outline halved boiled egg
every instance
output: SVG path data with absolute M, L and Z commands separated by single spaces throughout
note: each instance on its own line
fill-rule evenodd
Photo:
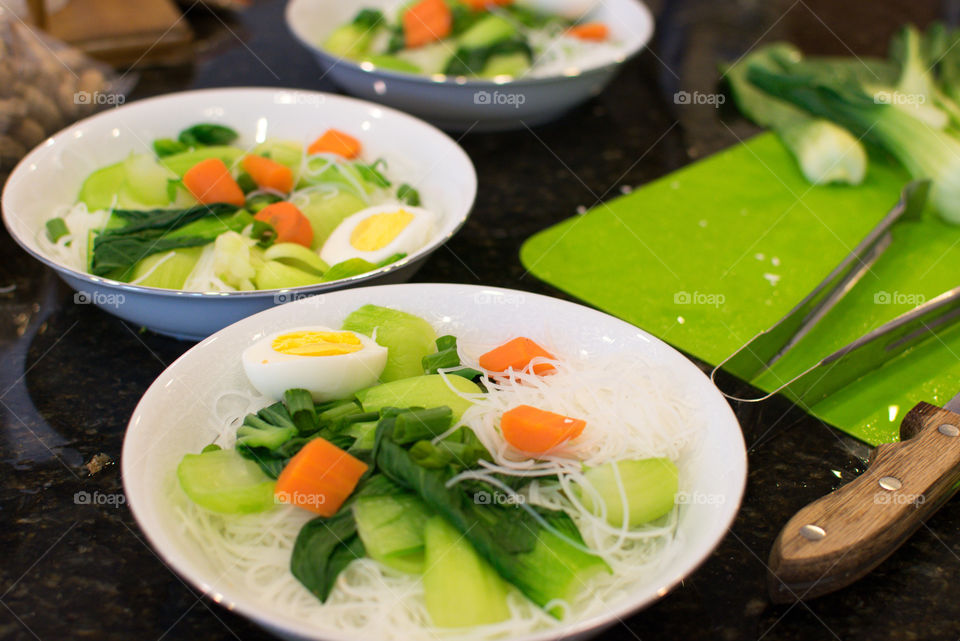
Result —
M 432 237 L 435 221 L 435 215 L 427 210 L 396 203 L 369 207 L 353 214 L 342 221 L 331 234 L 321 249 L 320 256 L 330 266 L 351 258 L 361 258 L 375 264 L 379 263 L 396 254 L 412 254 L 424 246 Z
M 375 384 L 386 364 L 388 350 L 363 334 L 317 326 L 309 326 L 286 330 L 269 335 L 246 349 L 242 355 L 244 371 L 251 383 L 262 395 L 280 401 L 286 390 L 296 388 L 308 390 L 316 402 L 346 398 L 359 390 Z

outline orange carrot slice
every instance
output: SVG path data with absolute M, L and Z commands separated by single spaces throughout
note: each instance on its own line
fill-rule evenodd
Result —
M 309 220 L 295 205 L 286 201 L 282 201 L 266 206 L 253 217 L 257 220 L 270 224 L 277 233 L 276 242 L 290 242 L 299 244 L 309 248 L 313 240 L 314 233 Z
M 183 184 L 198 201 L 205 204 L 220 203 L 227 203 L 242 207 L 245 202 L 243 191 L 231 175 L 229 170 L 222 160 L 215 158 L 210 158 L 199 162 L 188 170 L 183 177 Z
M 598 41 L 603 41 L 607 39 L 609 35 L 609 29 L 605 24 L 597 22 L 584 23 L 570 27 L 567 33 L 572 36 L 583 40 Z
M 586 426 L 586 421 L 558 414 L 527 405 L 519 405 L 504 413 L 501 419 L 501 431 L 506 441 L 515 448 L 524 452 L 534 454 L 546 453 L 563 443 L 580 435 Z
M 402 23 L 406 48 L 416 48 L 447 37 L 452 31 L 453 17 L 452 12 L 444 0 L 421 0 L 404 12 L 402 19 Z
M 285 193 L 292 191 L 294 186 L 294 178 L 293 171 L 285 165 L 259 155 L 247 155 L 242 162 L 242 167 L 259 187 L 273 189 Z
M 505 372 L 511 368 L 515 371 L 520 371 L 526 368 L 532 359 L 539 357 L 555 360 L 555 357 L 534 341 L 525 337 L 518 337 L 480 356 L 479 361 L 480 366 L 486 370 L 493 372 Z M 540 363 L 533 365 L 532 372 L 539 375 L 550 373 L 555 370 L 554 366 L 548 363 Z
M 318 437 L 305 445 L 284 467 L 275 484 L 275 497 L 280 502 L 293 504 L 326 517 L 334 515 L 353 491 L 368 466 L 348 453 L 322 438 Z
M 308 148 L 308 154 L 327 153 L 334 153 L 349 159 L 355 158 L 360 154 L 362 146 L 360 142 L 355 138 L 341 131 L 334 129 L 330 129 L 314 141 Z

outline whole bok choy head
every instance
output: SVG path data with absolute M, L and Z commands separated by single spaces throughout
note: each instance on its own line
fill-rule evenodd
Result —
M 757 50 L 733 64 L 720 66 L 739 110 L 757 125 L 772 128 L 795 157 L 805 178 L 813 184 L 836 183 L 859 184 L 864 179 L 867 163 L 867 156 L 862 144 L 843 127 L 823 118 L 814 116 L 788 102 L 767 93 L 753 85 L 747 77 L 749 67 L 753 65 L 774 70 L 781 69 L 781 60 L 789 63 L 801 60 L 801 52 L 789 43 L 776 43 Z
M 900 161 L 915 178 L 932 180 L 930 202 L 939 215 L 948 222 L 960 225 L 960 141 L 949 133 L 949 129 L 938 129 L 906 110 L 877 97 L 876 87 L 864 78 L 864 73 L 847 64 L 832 66 L 827 63 L 808 65 L 802 62 L 782 64 L 779 70 L 759 65 L 749 65 L 748 79 L 764 91 L 790 102 L 813 114 L 830 120 L 884 149 Z

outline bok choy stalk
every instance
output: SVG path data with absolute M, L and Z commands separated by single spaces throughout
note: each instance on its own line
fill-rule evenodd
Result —
M 722 68 L 734 98 L 741 112 L 757 124 L 774 130 L 794 156 L 807 180 L 813 184 L 834 183 L 860 184 L 866 172 L 867 156 L 861 143 L 842 127 L 822 118 L 815 117 L 787 102 L 771 96 L 754 86 L 747 78 L 748 67 L 752 65 L 775 70 L 780 69 L 779 60 L 800 60 L 800 52 L 789 43 L 777 43 L 758 50 L 737 63 Z
M 427 506 L 446 518 L 496 570 L 502 577 L 518 588 L 532 601 L 542 607 L 557 599 L 569 601 L 583 588 L 590 577 L 610 569 L 601 558 L 585 550 L 577 527 L 566 513 L 533 506 L 503 505 L 476 498 L 486 491 L 488 498 L 498 490 L 483 482 L 470 482 L 447 487 L 446 483 L 453 475 L 453 470 L 429 468 L 418 464 L 410 452 L 393 440 L 389 430 L 378 427 L 375 461 L 379 470 L 396 483 L 415 492 Z M 561 615 L 561 608 L 552 608 L 548 611 L 557 618 Z
M 787 65 L 780 72 L 760 65 L 751 65 L 748 70 L 748 79 L 762 89 L 820 116 L 841 124 L 853 132 L 882 147 L 901 162 L 915 178 L 932 180 L 930 202 L 942 218 L 951 223 L 960 223 L 960 142 L 946 131 L 937 129 L 893 105 L 876 100 L 873 93 L 851 74 L 809 74 L 799 66 Z
M 889 103 L 937 129 L 945 129 L 949 124 L 960 125 L 960 106 L 939 89 L 933 69 L 936 61 L 932 56 L 937 55 L 940 47 L 935 41 L 937 37 L 934 33 L 930 41 L 925 42 L 917 29 L 912 25 L 905 25 L 891 40 L 889 57 L 900 65 L 900 75 L 896 85 L 892 91 L 883 89 L 873 92 L 876 100 Z

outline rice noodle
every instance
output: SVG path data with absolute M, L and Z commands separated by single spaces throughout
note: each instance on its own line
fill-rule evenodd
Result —
M 55 242 L 50 240 L 44 226 L 39 230 L 36 239 L 40 248 L 58 262 L 78 271 L 86 271 L 88 248 L 88 240 L 91 231 L 101 231 L 105 226 L 110 216 L 110 211 L 106 209 L 102 210 L 89 211 L 85 203 L 78 203 L 71 206 L 66 206 L 55 209 L 53 217 L 61 217 L 68 228 L 68 233 L 62 236 Z
M 510 619 L 497 624 L 445 631 L 430 626 L 420 578 L 395 571 L 367 558 L 355 560 L 340 575 L 326 603 L 321 603 L 289 573 L 290 554 L 299 529 L 313 515 L 286 505 L 262 514 L 230 516 L 211 514 L 189 501 L 175 483 L 171 491 L 183 533 L 198 546 L 220 575 L 217 582 L 237 585 L 255 597 L 260 607 L 279 616 L 309 623 L 320 633 L 327 631 L 362 639 L 407 640 L 455 638 L 466 641 L 497 639 L 558 627 L 562 623 L 545 612 L 555 606 L 574 620 L 604 615 L 673 558 L 683 542 L 677 535 L 678 509 L 654 523 L 636 528 L 629 528 L 625 489 L 617 471 L 617 482 L 624 505 L 624 523 L 609 525 L 597 494 L 583 475 L 583 468 L 621 459 L 666 457 L 676 461 L 695 438 L 703 423 L 694 399 L 683 393 L 672 371 L 639 358 L 616 356 L 567 357 L 551 362 L 557 370 L 549 376 L 535 376 L 528 369 L 489 383 L 487 394 L 462 395 L 475 402 L 460 421 L 473 429 L 495 459 L 450 479 L 449 486 L 467 479 L 482 479 L 526 509 L 532 504 L 566 512 L 579 528 L 585 547 L 605 560 L 613 572 L 592 577 L 572 602 L 555 601 L 540 609 L 514 589 L 509 597 Z M 537 461 L 527 460 L 504 441 L 498 427 L 501 412 L 523 402 L 587 420 L 587 429 L 560 452 Z M 245 414 L 263 407 L 268 401 L 249 391 L 230 391 L 214 399 L 212 419 L 219 434 L 216 442 L 225 448 L 232 445 L 237 426 Z M 532 481 L 516 492 L 492 477 L 496 473 L 529 477 Z M 590 513 L 578 498 L 574 486 L 601 506 L 600 514 Z M 463 358 L 464 366 L 477 367 L 475 359 Z

